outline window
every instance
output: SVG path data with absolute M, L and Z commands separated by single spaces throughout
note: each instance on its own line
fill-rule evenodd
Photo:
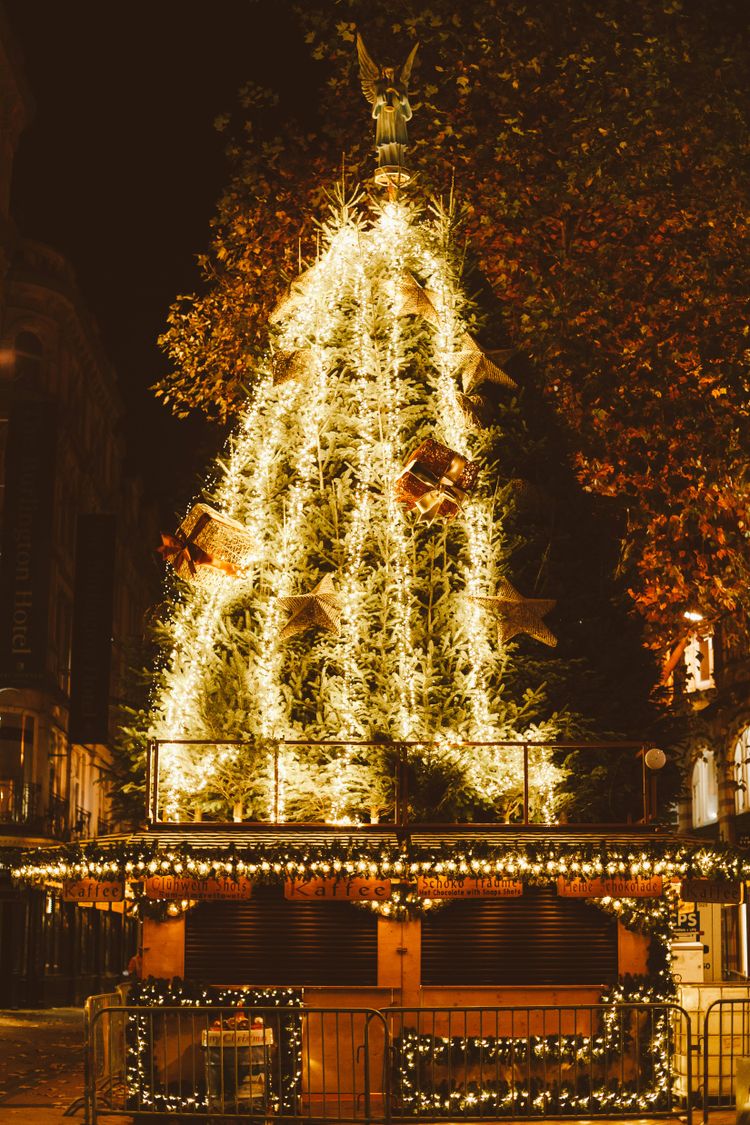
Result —
M 38 785 L 33 785 L 35 718 L 30 715 L 16 712 L 2 711 L 0 715 L 0 821 L 22 823 L 29 821 L 36 811 Z
M 55 624 L 55 654 L 57 681 L 58 686 L 63 693 L 69 694 L 70 688 L 70 675 L 72 632 L 72 606 L 69 595 L 60 587 L 57 596 Z
M 693 768 L 691 778 L 692 808 L 692 815 L 693 827 L 698 827 L 716 822 L 718 818 L 718 788 L 716 768 L 713 751 L 704 748 L 696 759 Z
M 685 686 L 685 692 L 690 693 L 706 690 L 714 687 L 714 662 L 713 639 L 711 634 L 704 635 L 694 634 L 685 646 L 684 657 L 686 671 Z
M 41 389 L 41 376 L 43 351 L 41 341 L 33 332 L 23 331 L 18 334 L 15 341 L 15 378 L 18 389 L 24 393 L 38 393 Z
M 1 711 L 0 716 L 0 772 L 6 777 L 14 777 L 21 781 L 30 781 L 33 769 L 33 760 L 35 729 L 35 720 L 33 716 L 21 712 Z
M 746 726 L 740 733 L 736 741 L 733 754 L 734 772 L 734 777 L 737 787 L 735 793 L 735 807 L 738 814 L 750 810 L 750 726 Z

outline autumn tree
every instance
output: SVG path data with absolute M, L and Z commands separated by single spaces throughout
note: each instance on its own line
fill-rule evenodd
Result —
M 715 4 L 579 0 L 555 5 L 487 0 L 460 7 L 450 0 L 325 3 L 312 0 L 299 7 L 300 28 L 319 67 L 318 121 L 291 123 L 274 116 L 274 92 L 246 89 L 238 115 L 224 121 L 234 173 L 219 205 L 202 291 L 175 304 L 164 343 L 175 367 L 157 391 L 178 414 L 196 410 L 227 419 L 244 399 L 255 362 L 267 348 L 267 313 L 278 295 L 278 270 L 296 274 L 299 256 L 313 257 L 322 192 L 343 170 L 353 180 L 370 174 L 371 134 L 356 72 L 355 27 L 362 29 L 372 53 L 399 63 L 415 39 L 421 41 L 413 81 L 417 103 L 410 155 L 420 192 L 446 195 L 452 185 L 468 211 L 466 232 L 502 311 L 505 340 L 519 350 L 568 433 L 570 460 L 584 488 L 609 499 L 622 541 L 621 564 L 654 643 L 668 644 L 684 627 L 683 612 L 692 607 L 716 618 L 748 607 L 748 484 L 747 469 L 748 331 L 745 314 L 749 278 L 747 161 L 748 43 L 742 4 L 727 0 Z

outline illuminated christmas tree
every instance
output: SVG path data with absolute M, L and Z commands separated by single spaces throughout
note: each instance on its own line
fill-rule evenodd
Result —
M 539 475 L 538 455 L 513 456 L 524 443 L 537 451 L 547 438 L 526 432 L 524 393 L 503 367 L 508 355 L 487 350 L 478 342 L 489 315 L 470 298 L 454 208 L 419 202 L 406 166 L 409 77 L 415 49 L 400 69 L 378 66 L 357 39 L 361 83 L 376 122 L 376 186 L 347 195 L 342 185 L 319 228 L 316 256 L 287 283 L 278 276 L 278 300 L 268 319 L 268 348 L 257 364 L 242 363 L 250 390 L 225 454 L 176 535 L 164 537 L 162 552 L 184 581 L 171 608 L 147 732 L 160 740 L 161 811 L 167 815 L 367 822 L 393 814 L 401 747 L 408 742 L 410 813 L 418 819 L 516 819 L 524 785 L 522 752 L 502 742 L 540 743 L 589 734 L 643 736 L 654 715 L 646 701 L 651 671 L 615 607 L 610 560 L 581 540 L 562 583 L 552 575 L 555 533 L 547 527 L 538 544 L 524 514 L 550 500 L 519 464 Z M 241 203 L 244 179 L 231 184 L 221 209 L 227 229 L 217 237 L 217 261 L 237 260 L 218 274 L 210 311 L 173 310 L 167 345 L 202 405 L 207 394 L 199 379 L 208 355 L 242 353 L 244 302 L 254 301 L 241 246 L 250 237 Z M 625 759 L 578 760 L 575 796 L 584 817 L 603 818 L 617 805 L 628 812 L 633 770 Z M 537 748 L 530 778 L 531 815 L 549 822 L 561 797 L 565 807 L 565 755 Z M 563 658 L 550 653 L 557 641 L 545 619 L 554 607 L 550 585 L 570 600 L 567 622 L 579 632 Z M 599 653 L 602 628 L 617 630 L 618 644 Z M 594 593 L 580 564 L 591 558 Z
M 521 756 L 498 746 L 463 748 L 462 743 L 560 736 L 558 718 L 544 713 L 544 692 L 539 681 L 512 693 L 504 684 L 521 631 L 551 646 L 556 641 L 543 619 L 555 602 L 523 596 L 513 587 L 502 515 L 509 508 L 508 483 L 499 479 L 492 451 L 503 435 L 483 421 L 482 383 L 501 384 L 511 396 L 514 382 L 474 339 L 474 309 L 462 289 L 450 215 L 437 208 L 423 215 L 409 202 L 360 198 L 336 203 L 322 227 L 319 257 L 285 290 L 271 317 L 268 364 L 258 374 L 257 388 L 205 495 L 210 508 L 198 508 L 163 550 L 187 579 L 171 618 L 169 654 L 159 677 L 153 734 L 160 738 L 245 739 L 247 747 L 164 747 L 161 762 L 162 788 L 169 815 L 230 806 L 236 815 L 337 820 L 377 817 L 392 805 L 393 742 L 425 742 L 413 755 L 422 782 L 437 772 L 468 807 L 506 817 L 519 801 Z M 534 774 L 534 802 L 549 807 L 559 771 L 539 753 Z M 353 740 L 338 747 L 281 745 L 277 778 L 273 777 L 274 740 Z M 227 777 L 244 778 L 237 801 L 227 797 Z

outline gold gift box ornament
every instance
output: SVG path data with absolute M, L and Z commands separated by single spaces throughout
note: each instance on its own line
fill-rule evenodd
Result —
M 208 568 L 235 577 L 241 574 L 243 561 L 252 546 L 252 536 L 248 529 L 235 520 L 202 503 L 196 503 L 173 535 L 161 534 L 162 544 L 157 549 L 164 559 L 172 565 L 179 577 L 187 581 L 196 580 L 200 568 Z
M 418 513 L 417 518 L 431 523 L 438 519 L 451 520 L 457 515 L 476 483 L 479 465 L 430 437 L 411 453 L 402 472 L 395 481 L 396 498 Z

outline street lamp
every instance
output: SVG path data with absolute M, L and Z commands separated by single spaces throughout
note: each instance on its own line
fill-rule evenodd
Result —
M 667 757 L 663 750 L 657 747 L 644 748 L 638 753 L 642 760 L 643 823 L 650 823 L 657 811 L 657 773 L 666 765 Z

